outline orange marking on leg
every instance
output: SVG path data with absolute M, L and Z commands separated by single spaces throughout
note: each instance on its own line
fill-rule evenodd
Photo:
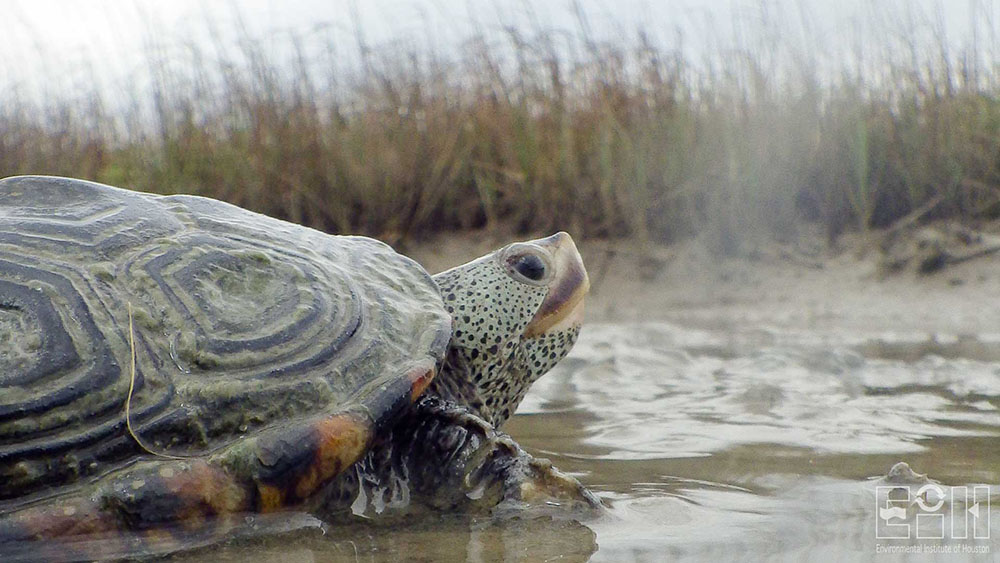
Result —
M 436 374 L 434 366 L 429 367 L 422 367 L 412 370 L 407 374 L 412 384 L 411 397 L 411 401 L 416 401 L 423 393 L 432 381 Z
M 372 435 L 371 427 L 366 423 L 350 415 L 338 415 L 319 420 L 313 427 L 317 437 L 317 448 L 313 462 L 298 480 L 295 486 L 295 497 L 300 500 L 306 499 L 326 482 L 354 463 L 367 451 Z
M 203 460 L 140 463 L 105 477 L 92 488 L 80 490 L 68 495 L 47 499 L 0 516 L 0 542 L 60 538 L 85 540 L 78 547 L 81 559 L 100 559 L 141 552 L 149 546 L 172 549 L 183 545 L 186 535 L 175 535 L 183 531 L 225 536 L 238 521 L 238 515 L 252 510 L 249 491 L 223 468 Z
M 284 495 L 282 490 L 274 486 L 258 483 L 257 487 L 259 496 L 259 511 L 263 513 L 272 512 L 280 510 L 284 507 Z
M 178 522 L 191 529 L 197 529 L 206 518 L 249 510 L 249 499 L 246 490 L 232 476 L 222 469 L 204 461 L 198 460 L 160 466 L 157 473 L 167 491 L 184 499 L 184 508 L 176 515 Z
M 3 539 L 40 539 L 64 536 L 82 536 L 102 534 L 116 531 L 118 527 L 116 521 L 107 513 L 102 511 L 99 503 L 88 498 L 70 497 L 46 502 L 46 504 L 26 507 L 3 516 L 5 520 L 16 525 L 15 529 L 25 532 L 23 537 Z

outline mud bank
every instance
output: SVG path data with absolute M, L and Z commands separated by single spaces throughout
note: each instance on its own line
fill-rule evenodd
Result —
M 587 304 L 587 320 L 599 322 L 625 322 L 659 320 L 709 328 L 762 326 L 789 329 L 909 333 L 946 341 L 974 335 L 981 339 L 1000 333 L 1000 254 L 991 254 L 992 234 L 972 240 L 941 225 L 898 236 L 888 233 L 843 236 L 833 247 L 817 236 L 793 245 L 774 243 L 737 257 L 715 254 L 704 241 L 694 240 L 669 246 L 630 241 L 578 240 L 593 285 Z M 509 239 L 481 233 L 441 236 L 404 250 L 433 272 L 456 265 L 506 243 Z M 944 258 L 939 266 L 926 273 L 920 265 L 935 261 L 935 256 Z

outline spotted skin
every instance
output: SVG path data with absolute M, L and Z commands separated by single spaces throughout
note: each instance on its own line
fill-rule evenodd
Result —
M 577 326 L 560 331 L 542 334 L 534 338 L 526 339 L 522 346 L 522 353 L 518 355 L 512 372 L 528 374 L 526 384 L 515 386 L 510 389 L 506 400 L 498 401 L 501 409 L 499 420 L 506 420 L 521 401 L 528 390 L 531 383 L 556 365 L 568 352 L 577 340 L 581 328 Z
M 518 282 L 510 278 L 496 260 L 486 259 L 459 269 L 450 271 L 435 278 L 441 290 L 446 308 L 454 320 L 452 340 L 442 373 L 431 386 L 434 393 L 469 406 L 495 425 L 507 398 L 515 396 L 520 388 L 530 386 L 530 373 L 513 373 L 510 368 L 515 365 L 522 354 L 520 336 L 547 294 L 545 288 L 525 288 L 522 292 Z
M 565 315 L 579 305 L 589 286 L 582 264 L 569 236 L 560 233 L 534 244 L 545 256 L 554 272 L 550 281 L 543 285 L 532 285 L 511 274 L 507 266 L 508 254 L 505 249 L 435 276 L 447 309 L 454 319 L 452 338 L 441 373 L 431 385 L 431 393 L 466 406 L 497 428 L 512 415 L 532 384 L 566 355 L 576 341 L 580 328 L 578 323 L 558 327 L 559 315 Z M 527 247 L 523 252 L 535 252 L 535 248 Z
M 526 245 L 517 243 L 474 261 L 434 276 L 454 325 L 451 342 L 439 373 L 405 420 L 385 432 L 353 472 L 346 473 L 330 488 L 335 492 L 321 509 L 327 519 L 335 519 L 349 508 L 351 513 L 373 518 L 406 515 L 423 507 L 448 510 L 501 513 L 508 509 L 517 512 L 529 507 L 557 507 L 562 511 L 600 508 L 600 502 L 574 479 L 559 472 L 546 461 L 532 458 L 498 428 L 511 416 L 533 382 L 550 370 L 570 349 L 579 335 L 583 298 L 590 285 L 578 254 L 569 236 L 562 233 Z M 508 266 L 525 254 L 537 253 L 551 271 L 533 284 L 512 272 Z

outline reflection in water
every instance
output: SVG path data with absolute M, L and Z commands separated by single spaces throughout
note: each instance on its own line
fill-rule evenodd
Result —
M 717 560 L 904 560 L 905 554 L 877 555 L 880 544 L 957 550 L 939 557 L 943 560 L 981 560 L 975 549 L 1000 553 L 1000 501 L 996 486 L 989 486 L 993 508 L 980 510 L 994 540 L 940 540 L 878 541 L 875 536 L 878 477 L 901 459 L 944 486 L 1000 483 L 1000 366 L 995 349 L 974 338 L 943 340 L 910 335 L 811 333 L 786 334 L 765 330 L 694 330 L 666 324 L 608 324 L 588 326 L 570 357 L 539 382 L 506 428 L 527 449 L 584 480 L 611 506 L 606 515 L 583 524 L 542 519 L 484 523 L 454 517 L 390 527 L 360 526 L 306 531 L 237 542 L 222 548 L 177 557 L 185 561 L 463 561 L 654 561 L 686 557 Z M 942 507 L 941 516 L 964 515 L 973 507 L 960 502 Z
M 277 536 L 267 536 L 172 558 L 177 561 L 217 561 L 221 563 L 271 562 L 278 563 L 347 562 L 385 562 L 410 561 L 483 563 L 497 561 L 521 562 L 554 560 L 572 562 L 586 562 L 597 549 L 594 531 L 578 522 L 547 519 L 515 520 L 494 523 L 470 521 L 464 518 L 448 516 L 441 519 L 413 523 L 404 527 L 354 526 L 327 530 L 325 534 L 315 529 Z

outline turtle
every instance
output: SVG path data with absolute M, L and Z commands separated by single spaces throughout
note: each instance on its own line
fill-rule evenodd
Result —
M 386 244 L 368 237 L 332 235 L 196 195 L 154 195 L 82 180 L 45 176 L 20 176 L 0 180 L 0 547 L 54 539 L 105 537 L 84 543 L 84 558 L 123 553 L 152 553 L 221 540 L 254 515 L 312 514 L 326 521 L 387 518 L 426 510 L 495 515 L 542 507 L 599 511 L 600 500 L 574 478 L 528 454 L 500 430 L 532 384 L 568 352 L 579 334 L 589 280 L 578 250 L 568 233 L 507 245 L 483 257 L 433 276 Z

